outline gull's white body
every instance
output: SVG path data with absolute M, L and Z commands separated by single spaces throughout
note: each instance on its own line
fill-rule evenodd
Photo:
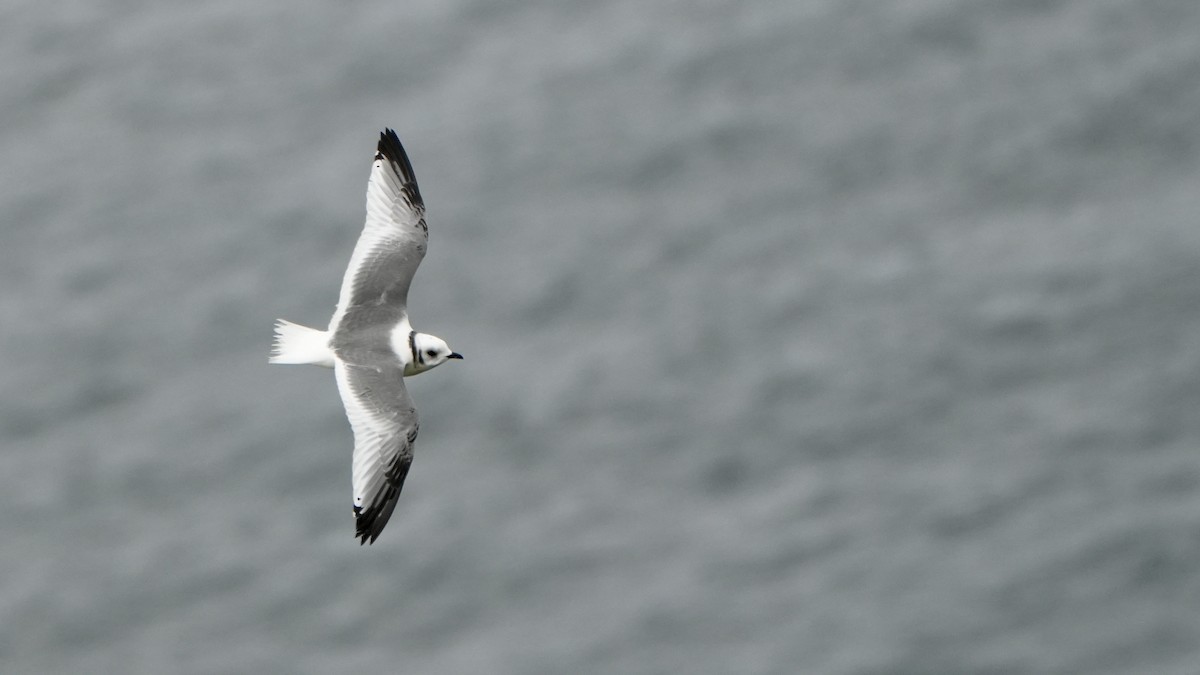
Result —
M 353 459 L 353 499 L 357 535 L 363 543 L 374 542 L 392 514 L 410 465 L 418 427 L 416 412 L 402 379 L 429 370 L 452 358 L 460 358 L 438 337 L 413 331 L 407 310 L 407 294 L 414 274 L 425 254 L 428 238 L 424 207 L 409 159 L 394 132 L 388 129 L 381 135 L 368 184 L 366 221 L 343 279 L 338 304 L 326 331 L 279 320 L 275 326 L 276 340 L 270 362 L 278 364 L 310 364 L 332 368 L 355 439 Z

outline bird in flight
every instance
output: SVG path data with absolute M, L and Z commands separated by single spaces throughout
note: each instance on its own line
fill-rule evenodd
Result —
M 453 359 L 463 359 L 439 337 L 413 330 L 407 310 L 407 295 L 415 272 L 426 252 L 428 237 L 425 210 L 411 163 L 394 130 L 385 128 L 378 143 L 366 192 L 366 221 L 345 273 L 336 308 L 327 330 L 322 331 L 279 319 L 275 326 L 275 339 L 270 364 L 310 364 L 333 368 L 338 389 L 354 435 L 352 470 L 353 508 L 359 544 L 374 543 L 392 515 L 413 458 L 413 448 L 418 432 L 417 415 L 403 378 L 419 374 Z

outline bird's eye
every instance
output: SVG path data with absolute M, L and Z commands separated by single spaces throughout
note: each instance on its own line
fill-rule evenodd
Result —
M 436 355 L 436 351 L 432 349 L 426 351 L 426 356 L 431 357 L 437 356 Z

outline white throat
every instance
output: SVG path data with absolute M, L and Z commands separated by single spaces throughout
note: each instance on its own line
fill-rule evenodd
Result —
M 403 365 L 405 376 L 411 376 L 423 371 L 415 356 L 414 333 L 407 315 L 393 328 L 390 339 L 392 350 Z

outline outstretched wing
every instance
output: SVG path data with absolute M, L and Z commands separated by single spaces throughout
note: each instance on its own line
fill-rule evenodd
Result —
M 335 373 L 339 391 L 355 438 L 353 458 L 353 507 L 356 519 L 356 536 L 364 543 L 373 543 L 382 531 L 393 512 L 413 458 L 413 447 L 418 431 L 417 415 L 404 385 L 402 368 L 379 368 L 350 364 L 338 359 L 335 364 Z
M 410 160 L 394 131 L 387 128 L 380 136 L 366 192 L 366 221 L 343 279 L 338 304 L 329 326 L 330 333 L 335 332 L 346 313 L 355 307 L 387 305 L 402 309 L 406 308 L 408 291 L 413 277 L 426 251 L 428 232 L 424 217 L 425 210 Z

